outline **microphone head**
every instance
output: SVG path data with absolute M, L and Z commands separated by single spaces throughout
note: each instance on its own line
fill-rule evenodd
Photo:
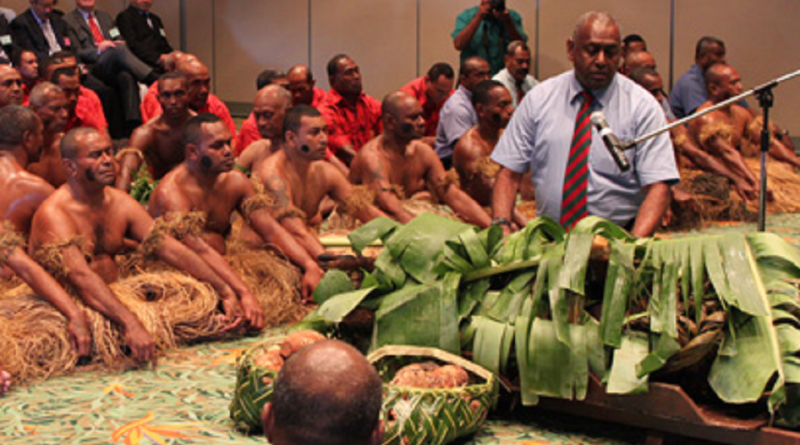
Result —
M 599 127 L 607 126 L 604 114 L 602 111 L 595 111 L 591 113 L 590 118 L 592 125 Z

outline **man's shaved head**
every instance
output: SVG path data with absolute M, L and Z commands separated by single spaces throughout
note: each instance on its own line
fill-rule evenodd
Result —
M 424 129 L 425 121 L 423 115 L 423 110 L 416 98 L 401 91 L 397 91 L 387 95 L 382 102 L 382 117 L 384 125 L 384 134 L 392 135 L 401 140 L 409 141 L 421 138 L 424 134 Z
M 34 87 L 31 92 L 29 97 L 30 107 L 34 109 L 37 109 L 42 107 L 48 103 L 52 95 L 64 94 L 60 87 L 50 82 L 41 82 Z
M 572 37 L 575 41 L 579 37 L 581 33 L 585 32 L 595 24 L 602 26 L 613 26 L 619 28 L 619 26 L 615 18 L 610 13 L 602 11 L 590 11 L 580 16 L 576 22 L 573 32 Z
M 731 72 L 735 71 L 731 66 L 724 64 L 720 63 L 712 65 L 708 68 L 704 74 L 704 77 L 706 85 L 717 85 L 721 83 Z
M 340 341 L 327 340 L 303 348 L 288 359 L 275 380 L 272 402 L 264 411 L 264 425 L 268 440 L 275 445 L 298 444 L 337 445 L 360 445 L 380 443 L 380 429 L 379 416 L 382 400 L 382 382 L 376 371 L 356 349 Z
M 273 84 L 265 87 L 258 91 L 253 106 L 253 114 L 255 118 L 259 133 L 264 139 L 277 139 L 282 137 L 283 121 L 287 109 L 292 106 L 292 96 L 290 92 L 281 86 Z
M 404 92 L 400 91 L 396 91 L 389 94 L 383 100 L 381 109 L 382 111 L 382 115 L 386 115 L 388 114 L 397 117 L 404 103 L 409 101 L 414 98 Z
M 67 159 L 74 160 L 78 157 L 83 139 L 88 136 L 99 132 L 98 130 L 92 127 L 78 127 L 67 132 L 61 140 L 60 142 L 60 146 L 62 158 Z
M 623 65 L 623 73 L 627 75 L 637 68 L 642 67 L 647 67 L 655 69 L 656 65 L 654 57 L 648 51 L 637 51 L 635 52 L 629 52 L 626 56 Z

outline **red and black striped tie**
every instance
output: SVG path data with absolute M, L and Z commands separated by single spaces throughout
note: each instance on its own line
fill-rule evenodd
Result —
M 574 133 L 572 138 L 567 167 L 565 173 L 562 198 L 561 217 L 560 223 L 566 230 L 570 230 L 578 221 L 588 216 L 587 203 L 587 192 L 589 173 L 588 160 L 592 138 L 592 131 L 590 123 L 590 114 L 593 98 L 589 92 L 583 91 L 581 95 L 583 103 L 577 115 Z

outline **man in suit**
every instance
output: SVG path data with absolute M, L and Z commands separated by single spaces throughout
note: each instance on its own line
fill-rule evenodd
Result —
M 10 25 L 5 15 L 0 14 L 0 60 L 7 64 L 11 59 L 15 50 L 13 43 L 13 38 L 11 34 L 11 30 Z
M 77 8 L 65 16 L 64 20 L 68 24 L 72 43 L 81 62 L 91 67 L 91 72 L 106 84 L 115 86 L 121 98 L 125 121 L 129 123 L 123 133 L 130 133 L 141 121 L 139 89 L 136 81 L 149 84 L 156 80 L 157 76 L 151 67 L 143 62 L 133 54 L 127 46 L 113 20 L 109 14 L 95 9 L 96 0 L 76 0 Z
M 61 50 L 72 50 L 72 43 L 69 37 L 67 24 L 57 15 L 53 13 L 55 0 L 30 0 L 30 7 L 11 22 L 11 31 L 14 42 L 20 47 L 34 52 L 40 61 Z
M 128 44 L 129 48 L 137 57 L 160 73 L 164 73 L 164 68 L 166 56 L 173 51 L 167 39 L 165 29 L 161 20 L 158 16 L 150 12 L 153 0 L 131 0 L 129 7 L 117 16 L 117 25 L 122 36 Z

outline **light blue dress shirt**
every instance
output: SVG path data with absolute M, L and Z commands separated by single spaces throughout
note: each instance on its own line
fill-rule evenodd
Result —
M 583 90 L 572 70 L 541 83 L 524 97 L 491 156 L 494 161 L 520 174 L 530 167 L 536 194 L 537 214 L 560 220 L 563 184 L 576 117 L 582 102 L 579 96 Z M 625 225 L 635 218 L 644 196 L 642 190 L 647 185 L 662 182 L 673 184 L 680 181 L 673 148 L 668 132 L 644 142 L 625 152 L 632 168 L 624 173 L 618 167 L 593 127 L 589 159 L 589 178 L 587 194 L 589 213 Z M 651 94 L 626 77 L 617 74 L 606 89 L 591 92 L 595 98 L 592 111 L 602 110 L 609 126 L 621 141 L 629 141 L 666 125 L 665 113 Z
M 471 102 L 472 93 L 461 84 L 445 103 L 440 113 L 440 119 L 435 140 L 435 150 L 438 156 L 443 159 L 452 155 L 454 147 L 458 140 L 464 133 L 477 124 L 478 120 L 477 115 Z

